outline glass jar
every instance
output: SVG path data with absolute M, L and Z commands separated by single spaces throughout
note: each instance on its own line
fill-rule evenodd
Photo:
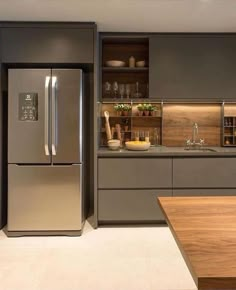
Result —
M 135 68 L 135 58 L 132 56 L 130 56 L 129 61 L 129 67 L 133 68 L 134 66 Z
M 158 129 L 156 128 L 154 128 L 153 133 L 153 144 L 154 146 L 158 146 L 159 142 L 159 138 Z

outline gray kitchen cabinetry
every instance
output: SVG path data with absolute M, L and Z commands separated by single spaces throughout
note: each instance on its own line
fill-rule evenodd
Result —
M 41 27 L 5 27 L 1 28 L 2 40 L 1 38 L 2 46 L 2 62 L 5 63 L 94 63 L 93 52 L 93 44 L 94 36 L 93 27 L 82 28 L 76 27 L 71 28 L 67 27 L 47 27 L 43 26 Z
M 173 158 L 173 188 L 223 188 L 236 188 L 236 158 L 230 157 L 232 158 Z
M 126 222 L 150 222 L 165 221 L 157 202 L 157 196 L 172 196 L 172 158 L 98 158 L 98 217 L 99 223 Z
M 230 99 L 235 98 L 236 84 L 234 77 L 236 74 L 236 35 L 208 34 L 198 34 L 194 35 L 184 34 L 177 35 L 155 35 L 150 37 L 149 44 L 149 94 L 151 98 L 170 99 L 185 99 L 189 100 L 194 99 Z
M 137 189 L 146 188 L 172 188 L 172 158 L 100 158 L 98 161 L 98 188 L 103 189 L 107 188 L 111 189 L 118 188 L 132 189 L 137 188 Z
M 162 196 L 172 196 L 172 190 L 155 190 L 157 189 L 149 190 L 139 190 L 141 189 L 129 190 L 120 189 L 118 190 L 99 190 L 98 193 L 99 198 L 98 209 L 98 218 L 100 222 L 124 222 L 161 221 L 165 219 L 157 202 L 157 197 Z

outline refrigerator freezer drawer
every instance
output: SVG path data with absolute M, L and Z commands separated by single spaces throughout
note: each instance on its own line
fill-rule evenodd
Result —
M 82 165 L 60 166 L 21 166 L 13 165 L 8 165 L 8 176 L 9 180 L 8 195 L 8 231 L 76 231 L 81 230 L 82 224 L 82 183 L 81 179 L 82 173 Z

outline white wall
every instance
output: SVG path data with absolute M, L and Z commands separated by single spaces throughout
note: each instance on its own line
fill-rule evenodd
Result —
M 236 32 L 236 0 L 0 0 L 0 21 L 89 21 L 93 21 L 97 22 L 99 31 L 113 31 L 168 32 Z

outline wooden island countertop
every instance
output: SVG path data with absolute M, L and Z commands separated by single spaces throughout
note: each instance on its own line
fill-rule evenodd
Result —
M 158 201 L 163 211 L 169 226 L 194 280 L 199 290 L 209 290 L 224 289 L 231 290 L 236 289 L 236 197 L 225 197 L 159 197 Z

